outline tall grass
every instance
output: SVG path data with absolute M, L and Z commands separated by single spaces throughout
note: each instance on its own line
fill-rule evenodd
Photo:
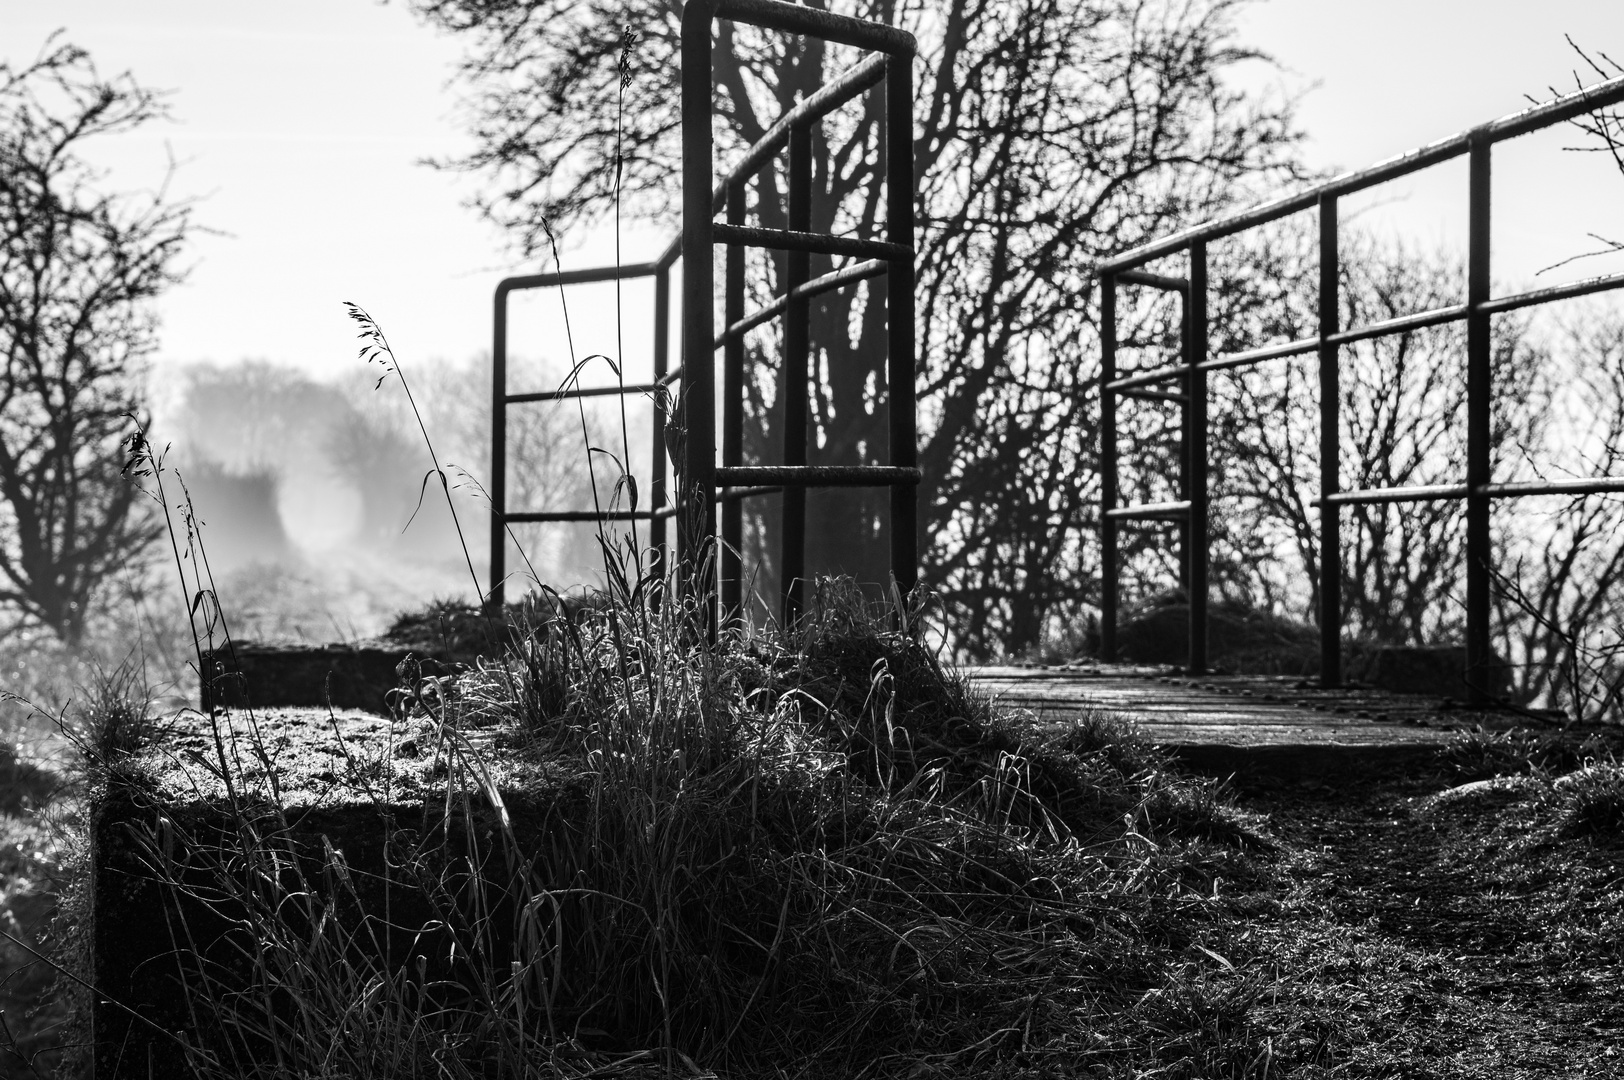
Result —
M 445 786 L 416 807 L 360 762 L 349 778 L 388 823 L 387 858 L 366 867 L 294 820 L 269 777 L 236 782 L 210 760 L 191 780 L 213 800 L 213 817 L 148 808 L 140 849 L 150 871 L 163 885 L 191 1014 L 187 1063 L 198 1076 L 413 1076 L 916 1075 L 923 1065 L 954 1076 L 1021 1062 L 1053 1069 L 1122 1058 L 1119 1019 L 1204 921 L 1204 882 L 1187 881 L 1196 846 L 1209 862 L 1240 865 L 1254 838 L 1192 784 L 1169 777 L 1152 753 L 1102 722 L 1047 742 L 994 712 L 917 642 L 861 607 L 852 590 L 825 587 L 797 639 L 717 648 L 696 643 L 676 602 L 636 614 L 605 606 L 574 622 L 542 617 L 500 663 L 484 663 L 443 694 L 413 696 Z M 496 729 L 503 760 L 476 753 L 468 732 Z M 515 761 L 526 766 L 526 785 L 501 782 Z

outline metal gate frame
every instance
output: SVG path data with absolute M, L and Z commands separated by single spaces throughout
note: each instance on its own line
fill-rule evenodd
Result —
M 720 563 L 723 620 L 742 615 L 742 499 L 782 487 L 781 618 L 787 628 L 805 609 L 805 492 L 810 487 L 890 487 L 890 572 L 905 595 L 917 581 L 917 485 L 920 479 L 916 438 L 914 301 L 912 63 L 918 48 L 912 35 L 897 28 L 774 0 L 688 0 L 682 15 L 683 226 L 683 425 L 685 442 L 678 507 L 678 579 L 698 597 L 713 597 Z M 882 273 L 887 276 L 889 466 L 812 466 L 807 463 L 806 397 L 793 389 L 807 385 L 810 298 Z M 875 53 L 786 112 L 725 176 L 713 196 L 712 23 L 717 18 L 858 47 Z M 883 81 L 885 98 L 886 241 L 877 241 L 810 232 L 812 128 L 824 115 Z M 744 334 L 780 314 L 784 315 L 783 465 L 742 465 Z M 745 226 L 746 188 L 787 146 L 789 153 L 788 230 Z M 786 291 L 754 313 L 744 313 L 744 250 L 747 246 L 788 252 Z M 713 247 L 727 245 L 724 281 L 725 331 L 715 334 Z M 715 349 L 724 349 L 722 465 L 715 463 Z M 808 267 L 812 252 L 866 260 L 811 280 Z M 725 499 L 720 550 L 716 551 L 718 492 Z M 717 612 L 711 603 L 706 614 L 714 631 Z M 716 223 L 713 215 L 725 209 L 726 222 Z
M 507 525 L 519 523 L 623 521 L 648 521 L 654 571 L 663 571 L 667 547 L 665 522 L 675 511 L 666 505 L 665 415 L 659 396 L 678 376 L 669 371 L 669 280 L 671 268 L 681 253 L 680 238 L 652 262 L 510 277 L 499 282 L 494 295 L 492 358 L 492 451 L 491 456 L 490 587 L 483 602 L 487 612 L 499 613 L 504 606 L 506 574 L 505 567 Z M 649 509 L 610 511 L 506 511 L 506 434 L 508 405 L 641 393 L 654 394 L 652 469 Z M 654 382 L 583 388 L 574 385 L 554 391 L 508 393 L 507 321 L 509 296 L 516 291 L 579 284 L 638 279 L 651 276 L 655 278 Z
M 904 596 L 918 581 L 916 379 L 914 310 L 912 62 L 918 50 L 913 36 L 897 28 L 775 0 L 688 0 L 682 16 L 683 233 L 652 263 L 509 277 L 498 284 L 494 300 L 490 585 L 485 608 L 500 612 L 504 601 L 506 526 L 515 522 L 647 521 L 656 572 L 666 565 L 666 518 L 678 517 L 678 588 L 699 598 L 709 633 L 742 616 L 742 500 L 783 490 L 781 618 L 787 627 L 805 610 L 805 491 L 813 487 L 890 487 L 890 572 Z M 883 274 L 887 279 L 888 389 L 907 388 L 887 401 L 889 466 L 812 466 L 807 464 L 805 395 L 786 392 L 782 403 L 783 465 L 743 466 L 744 335 L 774 318 L 785 315 L 786 386 L 805 385 L 808 379 L 810 299 L 822 293 Z M 653 479 L 648 510 L 509 512 L 506 507 L 506 412 L 508 405 L 634 393 L 654 394 Z M 509 394 L 507 387 L 507 299 L 515 290 L 655 277 L 654 383 Z M 876 53 L 808 96 L 782 116 L 713 189 L 711 26 L 719 18 L 862 48 Z M 887 215 L 885 242 L 810 232 L 812 127 L 836 108 L 883 82 L 887 101 L 884 133 Z M 746 190 L 787 146 L 789 153 L 788 231 L 746 226 Z M 755 312 L 744 313 L 744 250 L 749 246 L 788 252 L 785 292 Z M 666 506 L 666 424 L 661 391 L 681 381 L 677 422 L 683 445 L 677 505 Z M 669 368 L 669 274 L 678 257 L 684 261 L 680 335 L 683 363 Z M 726 244 L 723 333 L 715 334 L 713 247 Z M 722 465 L 716 465 L 715 350 L 723 349 Z M 812 252 L 865 259 L 812 280 L 808 267 Z M 717 504 L 722 504 L 721 545 L 717 546 Z
M 1440 500 L 1466 501 L 1466 664 L 1463 676 L 1474 704 L 1492 698 L 1491 595 L 1493 556 L 1489 525 L 1491 500 L 1536 495 L 1624 492 L 1624 476 L 1549 482 L 1492 483 L 1491 450 L 1491 317 L 1504 312 L 1624 288 L 1624 273 L 1494 299 L 1490 274 L 1491 149 L 1497 144 L 1624 101 L 1624 77 L 1519 112 L 1303 191 L 1127 251 L 1100 264 L 1102 369 L 1101 378 L 1101 653 L 1107 659 L 1115 658 L 1119 599 L 1118 530 L 1125 521 L 1175 521 L 1181 528 L 1181 572 L 1190 602 L 1188 666 L 1192 674 L 1206 670 L 1210 499 L 1208 490 L 1207 373 L 1312 353 L 1318 358 L 1320 390 L 1320 585 L 1321 681 L 1327 688 L 1341 685 L 1340 507 L 1352 505 Z M 1339 349 L 1345 344 L 1460 321 L 1467 322 L 1467 455 L 1465 483 L 1339 491 L 1340 442 Z M 1462 155 L 1469 157 L 1467 302 L 1345 330 L 1338 327 L 1338 199 Z M 1317 336 L 1215 357 L 1208 357 L 1206 244 L 1311 208 L 1318 209 L 1320 262 Z M 1119 506 L 1116 397 L 1149 397 L 1174 403 L 1182 409 L 1181 498 L 1168 503 Z M 1181 365 L 1123 374 L 1117 370 L 1116 303 L 1119 284 L 1179 291 L 1184 301 Z M 1187 278 L 1144 273 L 1145 264 L 1182 252 L 1188 254 Z M 1182 380 L 1182 393 L 1145 389 Z

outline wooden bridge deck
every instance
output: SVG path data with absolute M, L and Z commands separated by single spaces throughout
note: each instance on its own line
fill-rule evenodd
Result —
M 1097 665 L 1068 665 L 1060 667 L 983 667 L 970 670 L 971 680 L 1002 704 L 1032 711 L 1041 724 L 1065 725 L 1090 714 L 1108 714 L 1129 722 L 1139 733 L 1198 771 L 1220 774 L 1266 773 L 1282 776 L 1321 774 L 1352 766 L 1402 762 L 1432 754 L 1456 732 L 1480 725 L 1494 729 L 1515 726 L 1520 718 L 1507 713 L 1469 710 L 1449 698 L 1396 694 L 1366 687 L 1326 690 L 1297 677 L 1212 675 L 1189 678 L 1175 669 Z

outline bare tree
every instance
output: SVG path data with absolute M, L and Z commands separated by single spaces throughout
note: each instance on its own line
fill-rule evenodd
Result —
M 924 57 L 915 101 L 918 235 L 924 580 L 943 594 L 965 651 L 981 654 L 1028 645 L 1057 613 L 1076 614 L 1093 593 L 1094 441 L 1097 362 L 1092 265 L 1107 254 L 1233 204 L 1264 184 L 1294 176 L 1289 106 L 1251 101 L 1225 86 L 1224 72 L 1255 55 L 1234 44 L 1229 21 L 1239 0 L 939 0 L 856 0 L 827 6 L 912 30 Z M 680 153 L 678 30 L 681 5 L 673 0 L 604 4 L 554 0 L 422 0 L 417 6 L 433 23 L 469 35 L 473 46 L 463 69 L 477 149 L 459 165 L 487 176 L 482 212 L 510 229 L 526 252 L 546 251 L 545 219 L 557 227 L 607 214 L 619 175 L 628 216 L 674 227 Z M 863 288 L 823 296 L 813 304 L 810 460 L 827 464 L 873 463 L 884 447 L 883 290 Z M 722 24 L 714 42 L 719 155 L 725 159 L 756 139 L 782 110 L 851 62 L 848 50 Z M 867 102 L 834 115 L 815 136 L 812 228 L 872 234 L 880 211 L 880 110 Z M 828 494 L 809 516 L 811 571 L 843 570 L 870 582 L 885 578 L 884 499 Z M 764 329 L 751 343 L 756 380 L 749 388 L 747 458 L 774 461 L 780 451 L 773 406 L 783 398 L 776 331 Z M 617 112 L 617 63 L 627 22 L 641 37 L 623 114 Z M 784 176 L 776 171 L 752 209 L 768 227 L 784 227 Z M 763 293 L 782 280 L 782 264 L 763 257 L 752 279 Z M 764 563 L 775 518 L 763 509 L 753 531 Z M 616 130 L 626 133 L 626 157 L 616 160 Z M 812 274 L 829 270 L 829 259 L 813 258 Z
M 1512 667 L 1514 692 L 1521 699 L 1565 707 L 1579 720 L 1624 716 L 1624 497 L 1593 493 L 1576 497 L 1552 496 L 1508 505 L 1498 513 L 1497 528 L 1507 549 L 1496 590 L 1496 629 Z M 1613 477 L 1624 474 L 1624 318 L 1591 306 L 1568 324 L 1553 364 L 1531 406 L 1540 414 L 1542 439 L 1517 448 L 1520 476 L 1551 479 Z
M 156 343 L 156 321 L 149 302 L 181 277 L 175 265 L 190 224 L 190 207 L 159 192 L 139 198 L 102 192 L 103 176 L 80 156 L 87 139 L 130 130 L 166 114 L 161 99 L 126 74 L 103 79 L 84 50 L 51 38 L 39 58 L 23 68 L 0 64 L 0 361 L 0 598 L 24 619 L 47 625 L 69 643 L 79 642 L 97 592 L 114 572 L 156 538 L 155 525 L 138 510 L 138 491 L 121 479 L 119 446 L 129 415 L 141 412 L 143 364 Z

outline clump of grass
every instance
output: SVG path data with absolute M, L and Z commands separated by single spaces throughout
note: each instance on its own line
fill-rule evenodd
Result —
M 1624 767 L 1615 762 L 1590 765 L 1565 777 L 1556 785 L 1562 806 L 1560 830 L 1566 836 L 1583 837 L 1616 844 L 1624 840 Z
M 1102 721 L 1072 739 L 1052 739 L 993 708 L 919 642 L 839 589 L 828 587 L 794 637 L 701 642 L 681 601 L 630 609 L 625 596 L 567 623 L 534 625 L 504 658 L 463 674 L 452 692 L 412 699 L 431 732 L 442 791 L 415 828 L 390 827 L 385 858 L 366 866 L 294 819 L 267 784 L 225 777 L 211 759 L 197 785 L 223 794 L 214 822 L 149 807 L 141 843 L 150 872 L 169 889 L 167 909 L 196 1019 L 187 1064 L 199 1076 L 630 1076 L 676 1068 L 690 1075 L 981 1075 L 991 1070 L 1118 1068 L 1150 1051 L 1121 1032 L 1134 1007 L 1217 916 L 1204 890 L 1184 881 L 1197 852 L 1245 842 L 1210 828 L 1218 801 L 1164 770 L 1158 756 Z M 522 788 L 498 784 L 499 763 L 474 752 L 465 732 L 495 725 L 504 758 L 528 763 L 533 782 Z M 402 809 L 376 785 L 379 811 L 398 818 Z
M 1463 782 L 1507 776 L 1531 776 L 1548 778 L 1571 771 L 1600 756 L 1611 756 L 1623 743 L 1616 734 L 1602 731 L 1579 733 L 1560 731 L 1542 731 L 1519 727 L 1496 731 L 1478 727 L 1453 734 L 1438 753 L 1438 764 L 1448 776 Z

